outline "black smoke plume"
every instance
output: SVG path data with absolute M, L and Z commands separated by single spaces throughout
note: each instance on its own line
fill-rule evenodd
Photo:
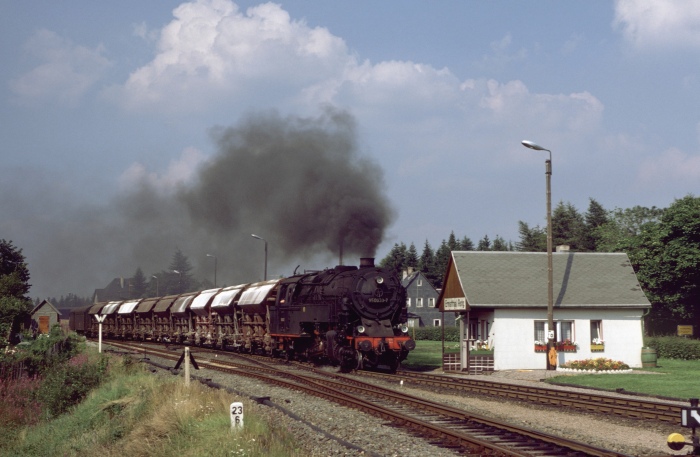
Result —
M 341 245 L 344 253 L 357 256 L 374 256 L 386 228 L 394 214 L 382 192 L 383 174 L 377 165 L 357 153 L 355 121 L 347 112 L 329 111 L 321 117 L 312 119 L 293 117 L 285 118 L 272 114 L 250 116 L 238 126 L 215 130 L 219 154 L 199 171 L 197 184 L 178 194 L 197 228 L 220 237 L 254 230 L 269 237 L 275 246 L 277 256 L 292 259 L 318 253 L 338 253 Z
M 373 257 L 388 225 L 393 221 L 394 212 L 384 193 L 383 172 L 375 162 L 359 154 L 355 121 L 348 112 L 328 109 L 318 117 L 307 118 L 270 113 L 250 115 L 234 126 L 211 129 L 218 150 L 197 172 L 195 181 L 180 186 L 176 192 L 164 193 L 146 179 L 105 207 L 82 208 L 62 213 L 63 222 L 55 221 L 38 245 L 25 248 L 34 285 L 56 297 L 69 292 L 87 294 L 104 286 L 115 277 L 130 277 L 139 266 L 147 276 L 165 270 L 177 248 L 187 255 L 195 268 L 192 273 L 200 279 L 213 277 L 211 253 L 218 258 L 218 286 L 262 280 L 263 243 L 250 235 L 254 233 L 266 239 L 269 246 L 269 278 L 290 274 L 297 264 L 314 268 L 335 265 L 341 252 L 346 264 L 357 264 L 359 257 Z

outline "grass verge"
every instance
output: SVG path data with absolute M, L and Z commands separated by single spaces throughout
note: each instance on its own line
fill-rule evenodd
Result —
M 303 455 L 293 436 L 284 426 L 267 420 L 266 416 L 255 411 L 260 407 L 246 398 L 239 398 L 224 391 L 212 389 L 195 382 L 185 387 L 181 377 L 155 376 L 145 371 L 142 365 L 111 361 L 109 379 L 67 414 L 17 431 L 12 441 L 6 441 L 0 451 L 1 456 L 39 456 L 50 455 L 73 456 L 97 455 L 101 457 L 144 456 L 160 457 L 179 456 L 297 456 Z M 233 401 L 241 401 L 244 405 L 245 417 L 243 430 L 231 431 L 229 408 Z
M 645 375 L 637 373 L 605 374 L 578 374 L 574 376 L 558 376 L 548 379 L 549 382 L 590 387 L 614 391 L 620 389 L 631 392 L 643 393 L 649 395 L 681 399 L 683 400 L 700 397 L 700 385 L 697 380 L 700 379 L 700 360 L 682 360 L 661 358 L 657 362 L 657 368 L 645 368 L 637 371 L 647 371 L 654 374 Z
M 572 385 L 576 385 L 614 391 L 621 389 L 629 392 L 633 392 L 656 396 L 686 400 L 690 398 L 700 398 L 700 383 L 696 380 L 700 379 L 700 360 L 683 360 L 660 358 L 657 363 L 657 368 L 648 368 L 627 374 L 579 374 L 572 376 L 555 376 L 547 379 L 547 382 Z M 442 341 L 424 341 L 416 341 L 416 347 L 402 363 L 403 368 L 418 371 L 431 371 L 441 368 Z M 457 343 L 451 343 L 445 342 L 445 352 L 458 352 Z M 642 375 L 639 371 L 650 372 L 654 374 Z

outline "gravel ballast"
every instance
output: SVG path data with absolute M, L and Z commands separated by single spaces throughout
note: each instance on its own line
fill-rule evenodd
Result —
M 215 370 L 193 370 L 193 376 L 205 379 L 251 398 L 268 397 L 278 408 L 255 404 L 256 412 L 292 430 L 304 447 L 306 455 L 322 457 L 329 456 L 370 456 L 402 457 L 407 456 L 438 457 L 459 455 L 452 451 L 435 446 L 394 426 L 381 419 L 299 392 L 270 385 L 254 379 L 220 373 Z M 443 403 L 481 415 L 572 439 L 625 454 L 642 456 L 687 455 L 688 448 L 674 452 L 667 447 L 666 440 L 670 433 L 677 432 L 689 436 L 688 429 L 674 425 L 568 411 L 525 403 L 422 390 L 403 386 L 398 374 L 393 389 L 429 400 Z M 496 372 L 488 379 L 512 383 L 534 384 L 542 388 L 542 379 L 549 375 L 545 370 Z M 150 356 L 151 361 L 171 367 L 172 362 Z M 552 386 L 558 388 L 571 390 L 571 388 Z

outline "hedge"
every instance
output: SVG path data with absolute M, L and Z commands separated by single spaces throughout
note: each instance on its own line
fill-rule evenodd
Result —
M 410 335 L 413 336 L 415 340 L 442 341 L 443 337 L 443 327 L 421 327 L 417 328 L 411 329 Z M 454 342 L 459 342 L 459 327 L 446 326 L 444 329 L 444 337 L 445 341 Z
M 645 346 L 656 350 L 657 357 L 664 358 L 686 360 L 700 360 L 700 340 L 691 339 L 682 337 L 676 337 L 668 336 L 666 337 L 651 337 L 645 338 Z

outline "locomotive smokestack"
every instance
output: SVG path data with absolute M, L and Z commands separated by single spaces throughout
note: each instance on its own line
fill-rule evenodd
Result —
M 376 260 L 372 257 L 365 257 L 360 259 L 360 267 L 363 268 L 371 268 L 375 266 L 374 260 Z

